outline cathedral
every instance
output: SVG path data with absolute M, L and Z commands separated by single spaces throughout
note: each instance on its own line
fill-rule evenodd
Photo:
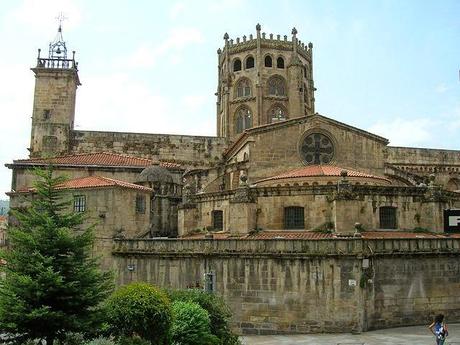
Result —
M 259 294 L 271 295 L 267 303 L 281 321 L 255 321 L 254 315 L 262 315 L 261 305 L 240 309 L 242 298 L 250 306 L 255 297 L 249 294 L 250 286 L 231 287 L 241 280 L 251 285 L 251 278 L 266 273 L 266 262 L 250 261 L 260 271 L 245 271 L 249 264 L 235 263 L 235 270 L 225 269 L 227 263 L 215 266 L 217 287 L 236 308 L 236 320 L 247 320 L 237 326 L 249 332 L 273 325 L 273 332 L 331 331 L 376 328 L 382 321 L 378 302 L 365 315 L 357 309 L 355 298 L 342 308 L 348 297 L 364 298 L 361 293 L 351 294 L 358 273 L 365 287 L 369 267 L 378 275 L 368 260 L 356 265 L 348 266 L 347 260 L 324 265 L 310 263 L 316 272 L 304 277 L 315 290 L 323 277 L 330 276 L 332 288 L 344 290 L 342 294 L 310 295 L 322 302 L 317 307 L 332 318 L 344 316 L 334 324 L 305 324 L 305 315 L 291 316 L 298 303 L 285 304 L 286 290 L 297 294 L 305 287 L 304 278 L 298 278 L 303 288 L 293 289 L 294 279 L 303 269 L 290 273 L 288 266 L 277 267 L 281 251 L 304 266 L 310 262 L 293 255 L 298 251 L 301 258 L 322 248 L 312 243 L 320 239 L 332 242 L 376 240 L 432 238 L 449 240 L 457 235 L 449 233 L 460 230 L 460 213 L 455 224 L 446 223 L 446 213 L 460 208 L 460 151 L 391 146 L 386 138 L 338 121 L 317 112 L 315 105 L 315 85 L 313 75 L 313 44 L 301 42 L 294 27 L 289 35 L 265 34 L 258 23 L 255 34 L 233 39 L 225 32 L 223 47 L 217 50 L 216 137 L 78 130 L 74 128 L 76 96 L 80 82 L 75 52 L 69 53 L 60 28 L 45 57 L 39 50 L 34 68 L 35 84 L 29 155 L 6 164 L 12 171 L 11 208 L 26 207 L 34 192 L 32 168 L 53 165 L 56 174 L 64 174 L 70 178 L 59 187 L 73 200 L 73 212 L 85 212 L 87 224 L 96 224 L 96 251 L 102 255 L 104 267 L 118 267 L 121 283 L 127 283 L 133 276 L 162 285 L 183 287 L 195 284 L 211 264 L 207 257 L 193 265 L 189 261 L 205 250 L 214 250 L 214 260 L 225 260 L 226 256 L 244 249 L 249 260 L 273 253 L 273 276 L 283 275 L 283 279 L 275 281 Z M 130 247 L 134 256 L 158 255 L 136 271 L 133 259 L 116 259 Z M 375 300 L 382 301 L 392 286 L 373 292 Z M 342 255 L 355 242 L 345 242 L 344 247 L 333 249 Z M 152 265 L 163 255 L 158 271 L 171 273 L 158 275 Z M 409 314 L 412 322 L 425 322 L 416 314 Z M 340 278 L 337 274 L 326 270 L 341 266 Z M 376 244 L 368 255 L 385 248 Z M 188 259 L 180 259 L 184 252 L 193 252 Z M 292 308 L 288 314 L 280 313 L 281 308 Z M 332 248 L 325 245 L 322 255 Z M 395 319 L 392 325 L 404 324 Z M 182 265 L 176 260 L 189 260 Z

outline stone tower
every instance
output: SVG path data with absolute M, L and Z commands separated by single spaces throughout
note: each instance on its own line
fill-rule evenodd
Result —
M 217 135 L 231 140 L 235 138 L 247 128 L 281 121 L 314 113 L 314 88 L 312 68 L 312 42 L 306 45 L 297 39 L 297 30 L 293 27 L 291 39 L 277 35 L 261 33 L 261 26 L 257 23 L 255 39 L 252 35 L 230 40 L 227 32 L 224 36 L 225 44 L 224 49 L 218 49 L 218 77 L 217 104 Z
M 54 156 L 69 153 L 71 135 L 74 125 L 75 104 L 77 87 L 80 85 L 78 74 L 77 64 L 75 61 L 75 52 L 72 52 L 72 58 L 67 58 L 67 49 L 62 36 L 62 29 L 60 24 L 58 32 L 54 41 L 50 43 L 48 57 L 44 58 L 40 57 L 40 48 L 38 51 L 37 66 L 31 69 L 35 74 L 35 84 L 33 108 L 31 139 L 29 151 L 31 157 Z

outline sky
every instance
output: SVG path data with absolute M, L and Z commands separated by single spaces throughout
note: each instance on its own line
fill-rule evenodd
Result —
M 460 1 L 456 0 L 320 1 L 257 0 L 165 1 L 137 0 L 0 0 L 0 41 L 2 45 L 0 57 L 0 199 L 6 199 L 5 192 L 10 191 L 11 171 L 2 165 L 28 156 L 33 98 L 34 76 L 30 68 L 36 64 L 37 49 L 47 52 L 48 45 L 56 35 L 58 25 L 56 18 L 61 11 L 67 18 L 63 23 L 63 35 L 69 51 L 75 50 L 82 85 L 78 88 L 75 123 L 77 129 L 201 135 L 216 135 L 215 96 L 217 85 L 217 49 L 222 46 L 225 31 L 233 38 L 256 33 L 255 26 L 260 22 L 263 32 L 290 36 L 291 29 L 296 26 L 300 41 L 313 43 L 313 69 L 316 92 L 316 111 L 323 115 L 388 138 L 392 146 L 406 146 L 460 149 Z

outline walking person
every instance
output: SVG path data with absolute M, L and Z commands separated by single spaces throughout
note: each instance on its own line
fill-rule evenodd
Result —
M 445 340 L 448 335 L 448 330 L 447 325 L 444 321 L 444 316 L 443 314 L 440 314 L 436 315 L 433 323 L 428 326 L 428 327 L 435 336 L 436 341 L 436 345 L 444 345 Z

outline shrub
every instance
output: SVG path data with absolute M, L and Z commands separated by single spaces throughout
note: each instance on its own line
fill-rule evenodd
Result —
M 114 341 L 113 341 L 110 339 L 102 337 L 100 337 L 95 339 L 94 339 L 86 343 L 85 345 L 115 345 Z
M 153 286 L 146 283 L 133 283 L 120 288 L 109 297 L 106 304 L 106 313 L 108 325 L 108 332 L 113 335 L 119 337 L 130 337 L 136 334 L 156 345 L 167 344 L 167 339 L 171 322 L 171 313 L 170 302 L 166 294 Z
M 134 336 L 132 337 L 122 337 L 117 343 L 117 345 L 149 345 L 150 343 L 146 340 L 145 340 L 138 336 Z
M 238 338 L 231 330 L 229 325 L 229 321 L 232 314 L 229 308 L 221 297 L 215 294 L 196 289 L 190 289 L 186 290 L 172 290 L 168 291 L 169 296 L 172 301 L 188 301 L 195 302 L 208 312 L 210 319 L 210 329 L 212 334 L 218 337 L 221 345 L 236 345 L 241 344 Z
M 178 345 L 211 345 L 218 344 L 219 340 L 216 336 L 211 334 L 210 329 L 210 320 L 208 312 L 196 303 L 192 302 L 175 301 L 172 305 L 173 323 L 171 329 L 171 339 L 173 344 Z

